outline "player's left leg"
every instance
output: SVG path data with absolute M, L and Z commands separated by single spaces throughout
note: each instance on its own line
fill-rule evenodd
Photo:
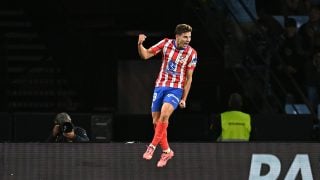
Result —
M 169 152 L 163 152 L 161 155 L 161 157 L 157 164 L 157 167 L 162 167 L 166 166 L 166 165 L 169 159 L 170 160 L 174 155 L 174 153 L 172 149 L 169 149 Z
M 162 106 L 163 96 L 164 89 L 162 88 L 156 87 L 154 90 L 153 96 L 151 109 L 152 113 L 152 117 L 155 130 L 154 134 L 155 136 L 156 130 L 156 126 L 158 118 L 159 119 Z M 150 143 L 148 146 L 146 151 L 144 152 L 143 157 L 144 159 L 149 160 L 151 159 L 153 155 L 156 148 L 157 144 L 154 145 Z
M 152 158 L 152 157 L 156 148 L 156 146 L 154 146 L 151 144 L 149 144 L 147 148 L 147 149 L 143 155 L 143 158 L 147 160 L 153 159 Z M 160 111 L 158 112 L 152 112 L 152 116 L 154 128 L 155 131 L 156 129 L 156 125 L 158 120 L 160 116 Z M 160 144 L 161 146 L 161 141 Z
M 174 111 L 174 107 L 170 104 L 168 103 L 164 103 L 162 107 L 160 117 L 156 125 L 155 133 L 151 144 L 155 146 L 157 146 L 161 140 L 166 130 L 167 130 L 169 118 L 173 111 Z
M 161 147 L 163 151 L 163 152 L 160 159 L 157 164 L 158 167 L 162 167 L 166 165 L 168 160 L 170 160 L 173 156 L 174 155 L 172 150 L 170 149 L 167 138 L 167 126 L 168 128 L 169 119 L 175 108 L 172 104 L 165 102 L 162 107 L 159 121 L 157 125 L 157 130 L 159 125 L 159 130 L 162 131 L 162 136 L 160 141 L 161 143 Z M 160 129 L 161 128 L 163 129 Z

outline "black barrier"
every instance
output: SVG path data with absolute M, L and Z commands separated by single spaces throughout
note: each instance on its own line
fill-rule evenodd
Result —
M 202 113 L 179 113 L 175 112 L 171 117 L 169 121 L 168 132 L 168 138 L 170 141 L 187 142 L 193 141 L 202 142 L 208 140 L 209 122 L 207 115 Z M 138 142 L 150 141 L 152 140 L 154 131 L 154 127 L 152 122 L 152 118 L 151 114 L 143 115 L 119 115 L 115 116 L 114 124 L 114 140 L 117 141 L 140 141 Z
M 114 117 L 114 140 L 119 142 L 130 141 L 150 141 L 152 138 L 153 132 L 153 128 L 151 115 L 147 114 L 149 115 L 118 115 Z
M 145 150 L 145 144 L 141 143 L 135 144 L 113 143 L 64 143 L 60 144 L 54 143 L 18 143 L 14 144 L 4 143 L 0 145 L 0 150 L 2 162 L 0 166 L 1 171 L 0 175 L 0 179 L 22 179 L 26 180 L 43 179 L 68 179 L 91 180 L 101 179 L 120 180 L 161 180 L 165 179 L 184 180 L 238 180 L 281 179 L 302 179 L 306 180 L 315 179 L 320 179 L 319 173 L 320 143 L 172 143 L 171 147 L 175 152 L 174 158 L 168 162 L 167 166 L 163 168 L 157 168 L 156 164 L 160 156 L 160 148 L 155 151 L 154 158 L 148 161 L 142 159 L 142 154 Z
M 12 141 L 17 142 L 44 142 L 48 137 L 53 127 L 53 120 L 56 114 L 52 113 L 36 113 L 22 112 L 18 112 L 13 114 L 13 134 Z
M 13 133 L 13 127 L 12 129 L 13 124 L 11 114 L 3 112 L 1 112 L 0 115 L 0 119 L 1 123 L 0 128 L 0 140 L 1 142 L 10 141 L 12 139 Z
M 112 114 L 96 114 L 91 116 L 91 142 L 111 142 L 113 137 L 113 118 Z
M 303 141 L 307 142 L 308 141 L 312 141 L 313 125 L 313 120 L 311 115 L 296 115 L 274 114 L 258 114 L 253 116 L 255 127 L 255 135 L 254 139 L 261 141 Z
M 99 114 L 83 113 L 69 113 L 74 124 L 85 129 L 92 142 L 122 142 L 129 141 L 142 142 L 151 141 L 153 136 L 153 128 L 151 115 L 122 115 L 110 113 Z M 252 116 L 254 124 L 253 131 L 255 132 L 253 136 L 253 141 L 298 141 L 302 142 L 319 141 L 317 132 L 313 131 L 313 118 L 309 115 L 296 115 L 274 114 L 258 114 Z M 0 133 L 0 142 L 44 142 L 53 129 L 53 119 L 57 113 L 44 113 L 16 112 L 14 113 L 0 113 L 1 122 Z M 170 119 L 168 130 L 168 138 L 170 142 L 203 142 L 212 141 L 211 136 L 213 132 L 209 130 L 210 124 L 210 116 L 202 113 L 187 113 L 178 111 L 174 113 Z

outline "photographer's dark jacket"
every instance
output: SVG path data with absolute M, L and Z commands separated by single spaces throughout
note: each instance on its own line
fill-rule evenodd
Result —
M 83 128 L 79 127 L 74 127 L 74 132 L 76 136 L 76 138 L 71 141 L 74 142 L 88 142 L 89 140 L 88 136 L 86 132 Z M 69 141 L 68 140 L 68 139 L 64 137 L 62 133 L 60 133 L 56 136 L 54 136 L 53 137 L 52 132 L 46 141 L 47 142 L 71 142 Z

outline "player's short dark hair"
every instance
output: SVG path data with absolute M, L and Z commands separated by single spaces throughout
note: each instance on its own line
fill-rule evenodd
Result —
M 58 113 L 55 118 L 54 121 L 55 123 L 61 125 L 66 122 L 71 122 L 71 118 L 70 117 L 67 113 L 63 112 L 59 113 Z
M 192 32 L 192 27 L 190 25 L 186 24 L 178 24 L 175 29 L 175 34 L 180 34 L 188 32 Z

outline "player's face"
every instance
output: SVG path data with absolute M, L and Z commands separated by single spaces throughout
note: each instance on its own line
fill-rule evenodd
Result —
M 187 33 L 177 34 L 176 37 L 177 47 L 180 48 L 186 48 L 189 44 L 191 40 L 191 32 L 185 32 Z

